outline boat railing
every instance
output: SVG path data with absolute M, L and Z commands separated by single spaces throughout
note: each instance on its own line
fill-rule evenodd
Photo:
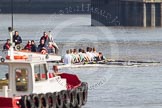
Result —
M 0 57 L 0 58 L 9 59 L 7 60 L 12 60 L 12 61 L 15 60 L 21 60 L 19 59 L 26 61 L 42 61 L 46 60 L 46 55 L 43 55 L 39 56 L 41 55 L 37 56 L 36 54 L 24 53 L 18 52 L 14 52 L 14 59 L 12 59 L 14 60 L 10 59 L 10 56 L 9 56 L 11 52 L 9 51 L 11 50 L 5 50 L 1 52 Z M 19 58 L 19 56 L 22 56 L 22 58 Z

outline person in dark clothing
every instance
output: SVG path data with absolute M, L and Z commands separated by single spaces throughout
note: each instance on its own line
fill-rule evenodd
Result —
M 45 40 L 43 38 L 40 42 L 39 46 L 38 44 L 37 52 L 42 52 L 42 50 L 46 50 L 47 52 L 47 46 L 45 44 Z
M 15 31 L 15 34 L 13 36 L 13 42 L 15 43 L 15 47 L 17 44 L 21 44 L 22 42 L 22 40 L 20 36 L 19 35 L 18 31 Z
M 44 40 L 45 45 L 48 46 L 48 45 L 50 41 L 50 39 L 47 33 L 45 32 L 43 32 L 43 35 L 40 39 L 40 43 L 42 39 L 43 40 Z
M 10 39 L 7 39 L 7 40 L 3 47 L 3 50 L 9 50 L 10 46 L 11 46 Z
M 36 52 L 36 50 L 37 48 L 35 43 L 34 40 L 31 40 L 31 52 Z

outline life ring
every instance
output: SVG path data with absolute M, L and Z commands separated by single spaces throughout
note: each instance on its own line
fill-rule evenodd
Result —
M 54 92 L 54 94 L 56 97 L 56 107 L 59 108 L 63 108 L 63 100 L 62 96 L 60 92 Z
M 25 55 L 21 56 L 22 55 L 15 55 L 14 58 L 15 60 L 20 59 L 27 59 L 29 58 Z M 6 59 L 10 59 L 10 56 L 6 56 Z
M 1 58 L 1 60 L 0 58 L 1 62 L 5 62 L 5 58 Z
M 42 94 L 38 94 L 39 98 L 39 104 L 40 102 L 39 108 L 49 108 L 48 105 L 48 99 L 45 94 L 41 93 Z
M 64 91 L 61 91 L 61 93 L 63 100 L 63 108 L 70 108 L 70 100 L 68 92 L 66 90 L 62 90 Z
M 75 98 L 76 96 L 76 90 L 74 89 L 69 90 L 67 91 L 69 95 L 70 101 L 70 107 L 75 108 L 77 103 L 76 102 Z
M 82 82 L 81 86 L 82 90 L 82 98 L 83 96 L 82 101 L 82 105 L 85 105 L 87 103 L 88 91 L 88 83 L 86 82 Z
M 47 51 L 44 49 L 42 49 L 41 52 L 43 54 L 47 54 Z

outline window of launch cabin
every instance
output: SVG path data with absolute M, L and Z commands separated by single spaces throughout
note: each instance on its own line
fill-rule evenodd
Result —
M 9 76 L 8 72 L 9 74 L 9 69 L 8 65 L 0 65 L 0 71 L 1 69 L 0 74 L 0 89 L 4 88 L 2 87 L 4 86 L 8 86 L 9 84 Z
M 24 68 L 17 68 L 15 71 L 15 75 L 16 87 L 16 91 L 27 91 L 28 89 L 28 70 Z
M 42 81 L 47 79 L 47 69 L 45 64 L 38 64 L 40 65 L 35 65 L 34 67 L 35 77 L 35 81 Z

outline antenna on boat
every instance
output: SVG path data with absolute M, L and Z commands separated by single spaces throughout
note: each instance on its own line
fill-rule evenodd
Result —
M 13 52 L 14 51 L 13 46 L 13 0 L 11 0 L 11 27 L 8 27 L 8 30 L 9 32 L 11 45 L 10 50 L 10 60 L 13 60 L 14 59 Z
M 14 59 L 13 52 L 14 51 L 13 46 L 13 28 L 12 27 L 8 27 L 8 29 L 10 37 L 11 41 L 10 39 L 11 45 L 11 46 L 9 50 L 10 50 L 10 60 L 13 60 Z
M 12 24 L 11 23 L 12 30 L 13 32 L 13 0 L 11 0 L 11 22 Z

